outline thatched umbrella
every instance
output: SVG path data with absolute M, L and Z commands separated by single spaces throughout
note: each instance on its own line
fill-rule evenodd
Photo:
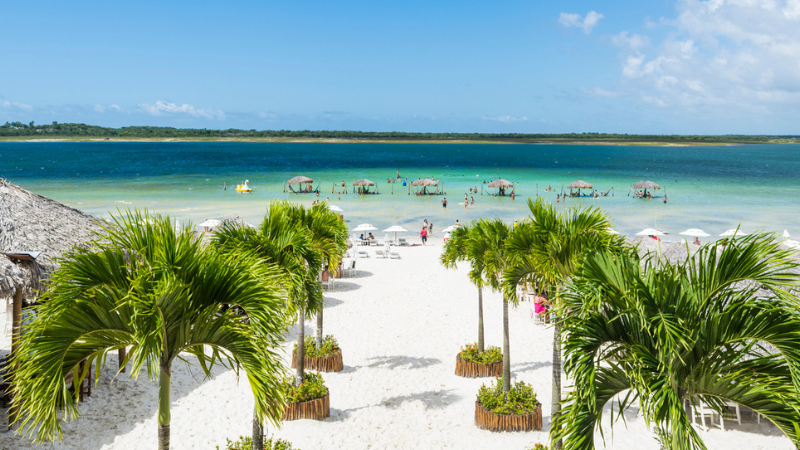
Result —
M 368 194 L 372 192 L 369 192 L 369 187 L 372 186 L 376 186 L 376 185 L 373 181 L 366 179 L 361 179 L 354 182 L 352 186 L 361 187 L 361 188 L 358 193 Z
M 301 185 L 300 192 L 312 192 L 310 189 L 313 183 L 313 179 L 303 176 L 296 176 L 286 181 L 284 185 L 289 185 L 290 191 L 295 192 L 291 189 L 291 185 Z M 302 187 L 303 183 L 309 185 L 305 188 Z
M 507 180 L 500 178 L 497 179 L 488 184 L 488 187 L 504 187 L 502 188 L 514 187 L 513 183 Z
M 578 180 L 576 181 L 571 183 L 566 186 L 571 190 L 574 189 L 578 189 L 578 195 L 580 195 L 580 189 L 592 189 L 593 185 L 582 180 Z
M 646 196 L 647 192 L 647 189 L 651 189 L 656 190 L 661 189 L 661 186 L 657 184 L 650 181 L 641 181 L 632 185 L 632 188 L 637 190 L 642 189 L 644 189 L 644 193 Z
M 13 318 L 12 351 L 16 351 L 22 310 L 23 297 L 34 296 L 46 290 L 48 277 L 59 266 L 57 259 L 74 247 L 87 247 L 91 241 L 97 238 L 96 232 L 103 231 L 97 219 L 89 215 L 0 179 L 0 254 L 0 298 L 13 298 Z
M 439 180 L 435 180 L 428 178 L 422 178 L 409 183 L 413 187 L 422 186 L 421 194 L 427 194 L 427 187 L 439 186 Z

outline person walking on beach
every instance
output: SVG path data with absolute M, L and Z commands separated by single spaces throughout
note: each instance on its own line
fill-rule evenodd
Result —
M 445 210 L 447 207 L 447 200 L 445 196 L 442 201 L 442 205 Z
M 420 234 L 421 236 L 422 244 L 423 246 L 426 245 L 427 239 L 427 228 L 423 227 Z
M 428 227 L 428 235 L 432 235 L 433 231 L 433 223 L 431 222 Z
M 428 223 L 427 219 L 424 219 L 423 226 L 423 228 L 427 228 L 428 227 Z

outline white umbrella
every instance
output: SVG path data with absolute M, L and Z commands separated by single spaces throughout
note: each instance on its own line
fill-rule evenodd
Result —
M 174 227 L 176 234 L 180 229 L 180 224 L 177 218 L 176 217 Z
M 203 222 L 198 225 L 200 227 L 208 228 L 212 228 L 220 226 L 222 224 L 222 220 L 210 219 Z
M 609 227 L 606 231 L 611 234 L 620 234 L 620 232 L 616 231 Z
M 442 230 L 443 233 L 450 233 L 457 227 L 453 225 L 447 227 Z
M 384 251 L 388 254 L 390 251 L 390 245 L 388 237 L 388 235 L 385 235 L 384 240 Z
M 783 237 L 786 238 L 790 238 L 790 234 L 789 234 L 788 230 L 785 229 L 783 232 Z
M 369 231 L 378 230 L 378 228 L 373 226 L 370 224 L 364 223 L 366 224 L 361 224 L 352 230 L 355 231 Z
M 637 236 L 658 236 L 667 234 L 667 233 L 651 228 L 647 228 L 640 232 L 636 233 Z
M 783 243 L 791 248 L 795 248 L 800 247 L 800 242 L 791 239 L 788 239 Z
M 743 231 L 735 229 L 730 229 L 719 235 L 721 237 L 729 237 L 744 236 L 748 234 L 750 234 Z
M 397 225 L 396 225 L 383 230 L 385 232 L 394 232 L 395 234 L 395 242 L 397 242 L 397 233 L 407 232 L 409 230 L 407 230 L 401 226 Z
M 711 235 L 707 233 L 706 233 L 702 230 L 701 229 L 691 228 L 679 233 L 681 235 L 688 236 L 703 237 L 707 237 Z
M 335 205 L 329 205 L 328 207 L 330 211 L 335 212 L 344 212 L 344 210 L 339 207 Z

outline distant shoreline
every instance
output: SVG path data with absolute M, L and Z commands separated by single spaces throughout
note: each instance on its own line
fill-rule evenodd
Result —
M 601 141 L 568 139 L 494 140 L 441 140 L 437 139 L 425 140 L 389 139 L 348 139 L 326 138 L 259 138 L 245 137 L 173 138 L 128 138 L 68 137 L 36 138 L 26 137 L 0 137 L 0 142 L 41 143 L 70 142 L 140 142 L 168 143 L 215 142 L 246 143 L 353 143 L 360 144 L 379 143 L 402 144 L 512 144 L 563 145 L 598 145 L 621 146 L 645 146 L 676 147 L 748 145 L 748 143 L 714 142 L 670 142 L 648 141 Z M 793 140 L 777 141 L 764 143 L 789 144 L 798 144 Z

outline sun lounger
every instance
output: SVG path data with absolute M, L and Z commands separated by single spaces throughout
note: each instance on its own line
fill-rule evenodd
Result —
M 376 249 L 375 251 L 376 257 L 381 258 L 387 258 L 388 256 L 388 254 L 382 249 Z
M 369 256 L 366 249 L 358 249 L 357 252 L 357 257 L 368 258 Z
M 400 254 L 397 252 L 391 251 L 393 252 L 389 252 L 389 258 L 394 259 L 400 259 Z
M 344 267 L 342 275 L 343 277 L 347 277 L 352 276 L 352 274 L 355 270 L 356 261 L 352 260 L 349 264 L 345 264 Z
M 400 238 L 398 239 L 399 243 L 399 245 L 404 246 L 409 245 L 406 239 L 407 238 Z

